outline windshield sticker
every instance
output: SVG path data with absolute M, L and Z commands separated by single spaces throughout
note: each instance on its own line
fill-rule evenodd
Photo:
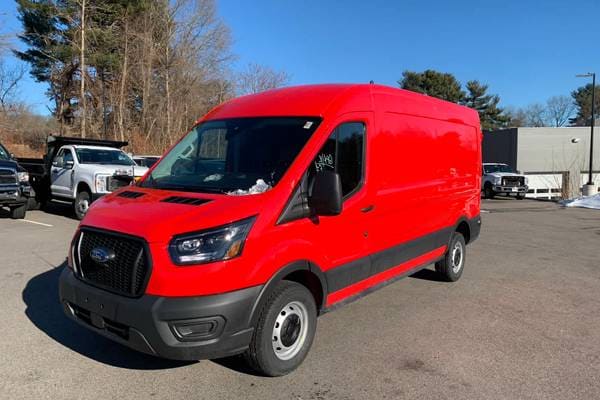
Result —
M 306 129 L 310 129 L 312 127 L 313 123 L 312 121 L 308 121 L 304 124 L 303 128 Z
M 318 155 L 317 160 L 315 160 L 315 167 L 317 172 L 321 172 L 322 171 L 326 168 L 334 169 L 334 159 L 333 154 L 330 154 L 322 153 Z

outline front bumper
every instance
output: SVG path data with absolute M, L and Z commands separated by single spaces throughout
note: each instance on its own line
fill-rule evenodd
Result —
M 60 276 L 59 287 L 59 297 L 67 316 L 88 328 L 115 341 L 142 352 L 166 358 L 180 360 L 194 360 L 219 358 L 243 352 L 249 345 L 253 332 L 250 320 L 251 311 L 263 286 L 257 286 L 218 295 L 174 298 L 145 295 L 138 298 L 129 298 L 113 294 L 86 284 L 76 277 L 69 268 L 65 268 Z
M 494 192 L 501 193 L 507 193 L 522 194 L 527 193 L 528 189 L 528 186 L 506 186 L 494 185 L 493 188 Z
M 20 186 L 14 185 L 12 186 L 0 186 L 0 206 L 20 206 L 27 202 L 29 197 L 34 197 L 35 195 L 32 188 L 28 186 Z

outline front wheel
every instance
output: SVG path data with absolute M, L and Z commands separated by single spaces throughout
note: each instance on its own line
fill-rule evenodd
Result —
M 13 219 L 24 219 L 26 215 L 28 204 L 26 203 L 20 206 L 10 208 L 10 217 Z
M 304 286 L 294 282 L 284 280 L 279 283 L 263 307 L 249 347 L 245 354 L 248 364 L 256 371 L 267 376 L 281 376 L 287 374 L 297 368 L 305 358 L 312 344 L 316 329 L 316 320 L 317 314 L 315 301 L 310 291 Z
M 495 193 L 493 190 L 491 185 L 487 184 L 484 188 L 484 198 L 489 199 L 490 199 L 494 198 L 495 194 Z
M 516 197 L 517 200 L 523 200 L 525 198 L 525 194 L 517 194 Z
M 464 268 L 466 249 L 465 239 L 462 234 L 458 232 L 454 232 L 447 251 L 442 260 L 438 261 L 435 265 L 436 270 L 446 281 L 455 282 L 461 277 Z
M 74 204 L 74 211 L 75 215 L 78 220 L 82 220 L 86 214 L 89 208 L 91 201 L 91 196 L 89 192 L 85 191 L 82 191 L 77 194 Z

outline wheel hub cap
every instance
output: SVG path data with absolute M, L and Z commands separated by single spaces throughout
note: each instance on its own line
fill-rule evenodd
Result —
M 306 306 L 300 302 L 295 301 L 287 304 L 279 313 L 274 323 L 272 334 L 272 345 L 276 356 L 282 360 L 289 360 L 298 354 L 304 345 L 308 330 L 308 312 Z
M 463 250 L 462 246 L 460 242 L 458 242 L 454 245 L 451 256 L 452 262 L 452 269 L 454 273 L 458 273 L 462 267 L 463 261 Z

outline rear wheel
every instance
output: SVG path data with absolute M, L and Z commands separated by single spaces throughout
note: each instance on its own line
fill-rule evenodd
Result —
M 446 280 L 452 282 L 457 281 L 461 276 L 464 268 L 466 249 L 465 239 L 462 234 L 458 232 L 454 232 L 447 251 L 443 259 L 436 263 L 435 266 L 436 271 Z
M 310 291 L 305 287 L 297 283 L 283 280 L 279 283 L 263 307 L 249 347 L 245 354 L 245 358 L 250 366 L 258 372 L 267 376 L 282 376 L 296 369 L 302 362 L 306 356 L 312 344 L 316 329 L 316 318 L 317 314 L 315 301 Z
M 86 214 L 89 208 L 91 201 L 91 194 L 86 191 L 82 191 L 77 194 L 74 204 L 74 209 L 75 215 L 78 220 L 82 220 Z
M 28 205 L 27 203 L 24 204 L 20 206 L 10 208 L 10 217 L 13 219 L 23 219 L 25 218 Z

